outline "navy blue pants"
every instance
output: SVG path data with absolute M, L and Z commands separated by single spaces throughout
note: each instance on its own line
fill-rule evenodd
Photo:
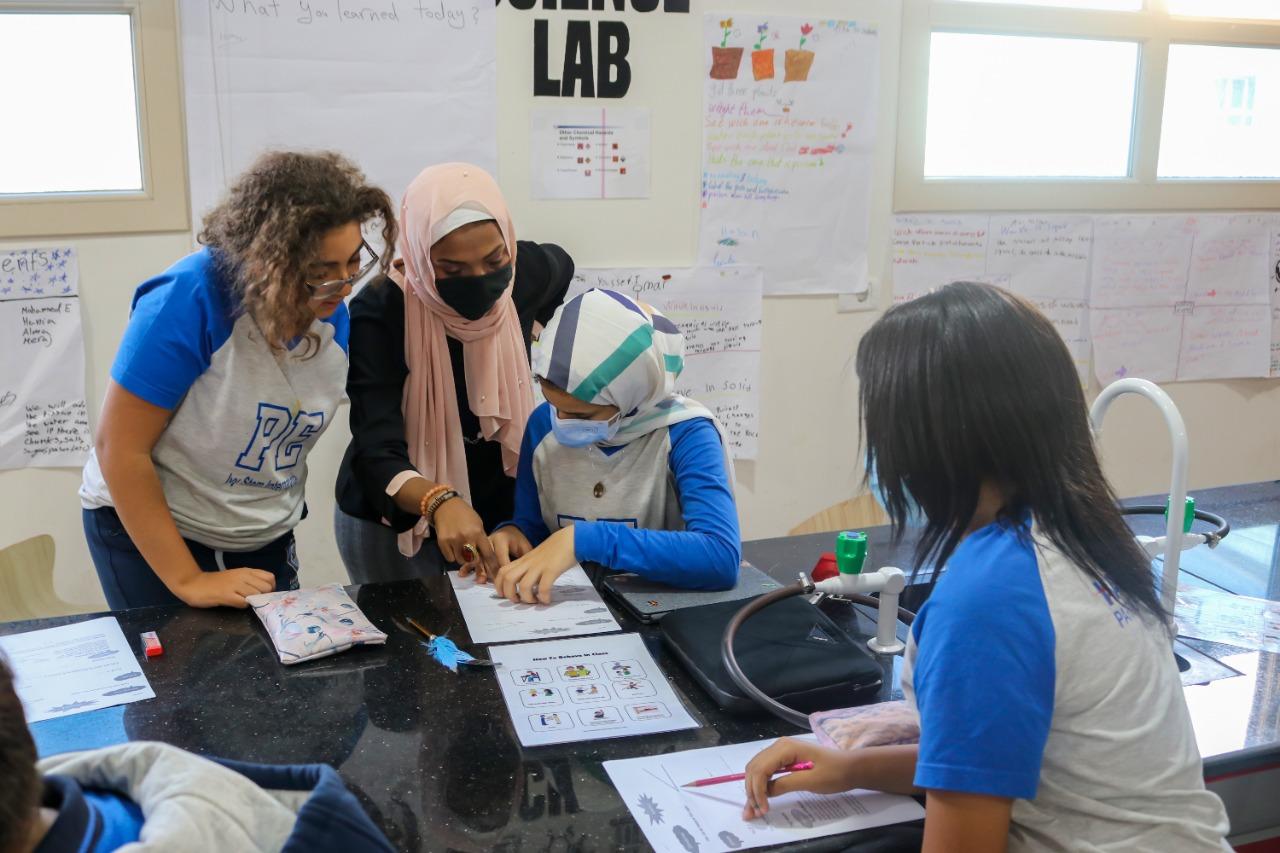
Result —
M 109 606 L 112 610 L 182 603 L 151 569 L 133 542 L 114 508 L 105 507 L 82 510 L 82 519 L 89 550 Z M 272 572 L 276 579 L 276 590 L 298 589 L 298 566 L 293 531 L 256 550 L 244 552 L 219 551 L 188 539 L 184 540 L 201 571 L 212 572 L 234 568 L 254 568 Z

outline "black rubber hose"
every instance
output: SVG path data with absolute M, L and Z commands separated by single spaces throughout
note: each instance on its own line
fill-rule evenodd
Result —
M 771 604 L 787 598 L 812 592 L 812 586 L 797 582 L 763 595 L 751 601 L 735 614 L 728 625 L 722 638 L 722 661 L 731 678 L 746 694 L 764 708 L 785 721 L 805 730 L 810 728 L 808 716 L 780 703 L 756 687 L 743 672 L 736 659 L 733 648 L 733 643 L 739 628 L 749 618 Z
M 1211 548 L 1216 547 L 1219 541 L 1227 536 L 1230 531 L 1230 524 L 1220 516 L 1197 508 L 1194 512 L 1194 518 L 1214 525 L 1215 529 L 1206 534 L 1206 544 Z M 1165 515 L 1167 508 L 1157 505 L 1139 505 L 1137 506 L 1120 506 L 1122 515 Z

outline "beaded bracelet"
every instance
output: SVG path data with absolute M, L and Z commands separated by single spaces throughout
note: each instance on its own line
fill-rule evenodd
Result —
M 452 489 L 447 485 L 437 485 L 422 496 L 419 504 L 420 516 L 427 517 L 430 515 L 428 507 L 437 496 Z
M 459 493 L 451 489 L 447 490 L 435 497 L 427 509 L 427 512 L 423 515 L 427 518 L 428 522 L 432 522 L 435 513 L 439 507 L 449 500 L 459 497 Z

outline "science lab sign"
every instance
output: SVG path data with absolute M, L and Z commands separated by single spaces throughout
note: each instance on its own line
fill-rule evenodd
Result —
M 514 10 L 539 14 L 534 23 L 534 49 L 533 92 L 535 96 L 570 98 L 623 98 L 629 90 L 632 76 L 628 58 L 631 48 L 630 32 L 626 20 L 595 20 L 573 19 L 576 12 L 608 12 L 650 14 L 689 14 L 690 0 L 494 0 L 500 7 L 504 2 Z M 554 23 L 564 27 L 564 48 L 562 56 L 550 56 L 550 29 Z M 564 13 L 557 16 L 547 16 L 549 12 Z

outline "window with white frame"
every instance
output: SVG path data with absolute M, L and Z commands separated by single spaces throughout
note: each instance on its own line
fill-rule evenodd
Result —
M 21 132 L 0 133 L 0 195 L 141 191 L 142 185 L 132 18 L 125 12 L 77 14 L 9 13 L 0 18 L 0 80 L 27 81 L 27 85 L 4 87 L 5 113 L 21 117 Z
M 100 232 L 181 230 L 186 228 L 185 173 L 177 84 L 176 21 L 172 3 L 137 0 L 51 0 L 37 4 L 0 1 L 0 108 L 10 120 L 0 139 L 0 237 L 34 236 Z
M 895 208 L 903 210 L 1214 208 L 1277 207 L 1280 197 L 1280 0 L 905 0 Z

